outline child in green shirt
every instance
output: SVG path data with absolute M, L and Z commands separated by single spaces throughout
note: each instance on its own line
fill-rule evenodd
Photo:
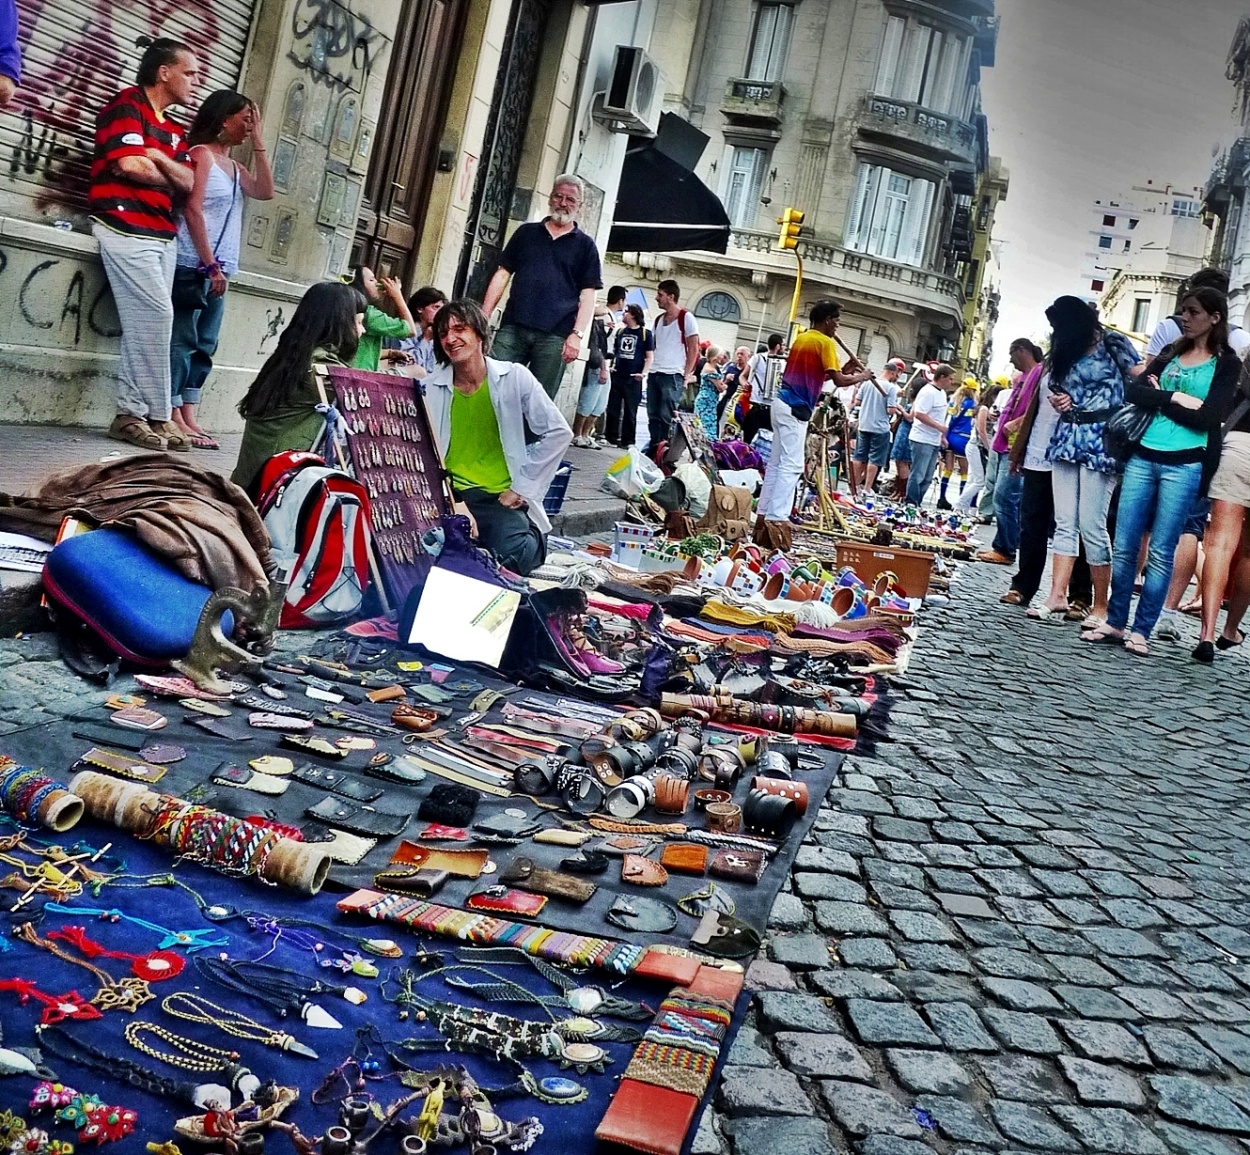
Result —
M 368 303 L 365 311 L 364 332 L 350 367 L 376 372 L 379 368 L 383 339 L 412 337 L 416 332 L 416 325 L 403 294 L 399 279 L 392 277 L 379 279 L 371 269 L 361 266 L 356 269 L 352 283 L 365 297 Z M 389 297 L 398 316 L 394 318 L 377 306 L 384 294 Z

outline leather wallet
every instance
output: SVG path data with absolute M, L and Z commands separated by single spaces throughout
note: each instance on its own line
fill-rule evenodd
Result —
M 767 863 L 762 851 L 730 849 L 719 849 L 708 866 L 708 872 L 714 876 L 747 883 L 758 883 Z
M 382 780 L 404 784 L 418 784 L 426 779 L 426 771 L 404 759 L 382 762 L 371 761 L 365 765 L 364 771 L 366 775 Z
M 306 784 L 318 787 L 339 796 L 363 803 L 369 803 L 383 796 L 384 790 L 370 784 L 358 781 L 343 771 L 307 764 L 294 770 L 291 776 L 295 779 Z
M 708 860 L 708 847 L 692 843 L 669 843 L 664 846 L 660 856 L 660 863 L 667 871 L 701 876 L 705 872 Z
M 692 1126 L 700 1100 L 695 1096 L 626 1078 L 622 1080 L 594 1135 L 598 1140 L 650 1155 L 680 1155 L 687 1134 Z
M 378 889 L 424 897 L 432 897 L 448 879 L 447 870 L 401 865 L 395 867 L 391 867 L 374 875 L 373 883 Z
M 698 960 L 688 955 L 675 954 L 652 948 L 647 950 L 634 969 L 634 973 L 641 976 L 682 986 L 687 986 L 694 980 L 701 965 Z
M 305 810 L 306 815 L 332 826 L 369 837 L 385 838 L 401 834 L 410 820 L 411 814 L 392 814 L 372 809 L 345 799 L 331 795 Z
M 474 823 L 473 829 L 486 834 L 520 840 L 538 831 L 539 825 L 537 818 L 526 815 L 520 817 L 503 813 L 497 813 L 489 815 Z
M 281 745 L 307 753 L 334 760 L 341 760 L 347 756 L 349 751 L 338 747 L 332 742 L 324 738 L 298 734 L 284 733 L 280 739 Z
M 488 851 L 478 849 L 438 848 L 422 846 L 405 838 L 390 858 L 391 865 L 404 864 L 444 870 L 455 876 L 475 879 L 481 875 L 489 860 Z
M 470 896 L 465 903 L 468 908 L 474 910 L 510 914 L 526 917 L 536 917 L 548 903 L 548 898 L 542 895 L 514 890 L 501 886 L 496 886 Z
M 555 871 L 537 866 L 530 858 L 517 857 L 499 875 L 500 882 L 521 887 L 526 890 L 575 903 L 586 903 L 597 890 L 597 885 L 573 874 Z

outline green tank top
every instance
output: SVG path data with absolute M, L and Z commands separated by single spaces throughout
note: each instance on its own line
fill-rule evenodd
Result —
M 451 405 L 451 429 L 445 464 L 456 489 L 475 488 L 492 493 L 501 493 L 511 488 L 510 472 L 504 454 L 488 380 L 484 380 L 481 387 L 472 394 L 467 396 L 454 387 Z

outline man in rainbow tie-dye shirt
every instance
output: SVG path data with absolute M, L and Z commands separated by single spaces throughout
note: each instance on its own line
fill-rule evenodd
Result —
M 830 298 L 814 303 L 810 312 L 810 327 L 798 336 L 791 347 L 782 377 L 782 385 L 772 406 L 773 446 L 757 507 L 756 540 L 765 545 L 787 540 L 796 487 L 802 475 L 805 458 L 807 424 L 820 400 L 826 380 L 831 380 L 839 387 L 859 384 L 872 376 L 856 358 L 848 358 L 844 371 L 833 336 L 839 323 L 840 305 Z M 776 527 L 771 531 L 767 523 L 774 523 Z

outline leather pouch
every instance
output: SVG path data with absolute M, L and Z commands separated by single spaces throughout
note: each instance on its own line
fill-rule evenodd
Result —
M 97 747 L 89 750 L 81 757 L 79 761 L 125 778 L 151 785 L 161 780 L 167 772 L 166 767 L 147 763 L 130 755 Z
M 382 780 L 397 783 L 414 785 L 423 782 L 428 774 L 425 770 L 404 759 L 399 759 L 383 763 L 376 763 L 371 760 L 364 768 L 365 775 Z
M 595 875 L 605 873 L 610 863 L 608 856 L 593 850 L 580 851 L 575 855 L 562 859 L 561 867 L 568 872 L 578 874 Z
M 454 849 L 442 849 L 418 845 L 408 840 L 403 840 L 389 861 L 393 865 L 408 865 L 442 870 L 454 876 L 475 879 L 480 876 L 489 860 L 489 853 L 484 850 Z
M 543 909 L 549 900 L 546 896 L 514 890 L 499 886 L 471 895 L 465 902 L 466 907 L 473 910 L 535 918 Z
M 568 847 L 580 847 L 594 836 L 587 832 L 577 831 L 561 828 L 551 828 L 538 831 L 531 839 L 536 843 L 542 843 Z
M 252 734 L 237 735 L 223 720 L 213 717 L 194 716 L 187 716 L 182 720 L 202 731 L 233 742 L 250 741 L 254 738 Z
M 291 777 L 303 783 L 321 788 L 333 794 L 362 803 L 369 803 L 383 796 L 384 790 L 370 784 L 355 780 L 343 771 L 309 765 L 305 765 L 293 770 Z
M 760 935 L 750 925 L 730 915 L 710 910 L 703 918 L 691 937 L 692 945 L 715 957 L 737 959 L 753 955 L 760 949 Z
M 660 856 L 660 863 L 668 871 L 685 874 L 702 876 L 706 870 L 708 859 L 708 848 L 702 845 L 691 843 L 671 843 L 665 845 Z
M 600 1142 L 651 1155 L 680 1155 L 700 1102 L 698 1097 L 630 1079 L 622 1079 L 607 1110 L 595 1132 L 595 1136 Z
M 326 824 L 369 837 L 383 838 L 395 836 L 403 832 L 411 818 L 408 814 L 397 815 L 374 810 L 342 798 L 327 796 L 315 805 L 306 809 L 305 814 Z
M 520 857 L 513 860 L 499 876 L 500 882 L 521 887 L 526 890 L 580 904 L 589 900 L 597 890 L 597 885 L 575 875 L 539 867 L 531 859 Z
M 637 933 L 662 934 L 673 930 L 677 922 L 677 911 L 672 905 L 659 899 L 635 895 L 619 895 L 605 917 L 609 923 Z
M 445 870 L 400 865 L 377 873 L 372 881 L 377 889 L 429 898 L 436 894 L 446 881 L 449 875 Z
M 623 856 L 629 854 L 646 855 L 657 845 L 658 841 L 655 837 L 618 834 L 604 838 L 591 848 L 597 851 L 614 856 Z
M 345 758 L 349 752 L 334 745 L 334 743 L 324 738 L 297 734 L 285 733 L 280 740 L 282 745 L 302 752 L 337 761 Z
M 313 730 L 314 722 L 310 719 L 301 719 L 282 715 L 269 711 L 249 713 L 248 722 L 249 726 L 260 729 L 281 730 L 289 732 L 301 732 Z
M 717 851 L 708 867 L 708 874 L 734 881 L 753 884 L 758 883 L 766 865 L 764 854 L 760 851 L 723 848 Z
M 622 882 L 645 887 L 657 887 L 665 885 L 668 880 L 668 872 L 660 863 L 640 855 L 628 854 L 622 859 L 621 876 Z
M 539 824 L 536 819 L 527 815 L 519 817 L 502 813 L 490 815 L 475 823 L 473 829 L 483 833 L 503 838 L 522 839 L 537 831 Z

